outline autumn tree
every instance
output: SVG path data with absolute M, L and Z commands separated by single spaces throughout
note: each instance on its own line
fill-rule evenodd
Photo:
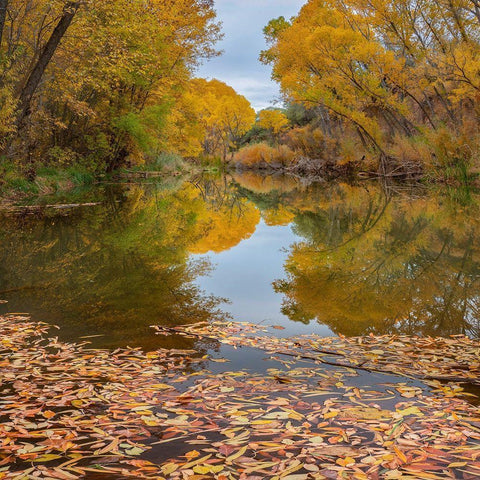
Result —
M 195 152 L 201 151 L 207 156 L 217 156 L 226 160 L 230 151 L 237 149 L 240 139 L 251 127 L 255 121 L 256 114 L 249 101 L 225 83 L 215 79 L 209 81 L 199 78 L 191 80 L 182 101 L 183 109 L 183 115 L 179 116 L 178 120 L 183 123 L 185 129 L 185 119 L 191 119 L 187 124 L 196 124 L 201 127 L 196 130 L 197 140 L 197 147 L 192 147 Z
M 257 125 L 262 128 L 271 132 L 275 137 L 280 133 L 289 125 L 289 121 L 287 117 L 281 110 L 277 109 L 264 109 L 259 112 L 258 116 Z
M 381 154 L 382 159 L 392 156 L 391 147 L 401 137 L 412 144 L 420 139 L 430 145 L 430 151 L 440 161 L 437 148 L 442 139 L 435 134 L 443 129 L 459 139 L 458 144 L 471 143 L 479 113 L 476 103 L 479 94 L 480 50 L 480 24 L 476 2 L 469 0 L 401 1 L 383 0 L 309 0 L 297 16 L 289 21 L 282 17 L 271 21 L 264 31 L 270 46 L 261 56 L 262 61 L 272 66 L 273 78 L 279 82 L 287 99 L 310 108 L 323 108 L 330 114 L 326 122 L 341 121 L 342 128 L 336 130 L 332 124 L 331 134 L 345 137 L 345 130 L 356 134 L 365 152 L 373 151 Z M 441 157 L 452 157 L 454 163 L 466 152 L 451 152 Z
M 78 1 L 55 2 L 45 5 L 40 4 L 36 8 L 29 2 L 3 0 L 0 4 L 0 54 L 3 60 L 1 66 L 2 70 L 0 84 L 5 88 L 11 80 L 10 93 L 17 106 L 16 119 L 17 125 L 21 126 L 24 120 L 30 114 L 31 101 L 43 78 L 46 70 L 79 9 L 86 2 Z M 9 32 L 6 40 L 7 48 L 1 48 L 6 26 Z M 32 34 L 34 40 L 30 41 L 28 34 Z
M 114 169 L 126 161 L 137 161 L 144 153 L 153 155 L 162 147 L 160 139 L 168 114 L 178 97 L 178 92 L 186 86 L 198 61 L 216 54 L 214 44 L 221 35 L 211 0 L 168 0 L 75 2 L 11 0 L 7 6 L 7 13 L 2 55 L 6 60 L 0 65 L 3 87 L 9 91 L 23 130 L 11 143 L 10 153 L 30 151 L 40 159 L 50 158 L 60 164 L 67 158 L 83 158 L 99 168 Z
M 18 123 L 21 125 L 26 116 L 30 113 L 31 103 L 33 97 L 44 75 L 45 71 L 53 57 L 82 3 L 70 1 L 64 5 L 63 11 L 56 25 L 42 49 L 24 84 L 21 89 L 18 100 L 19 102 Z

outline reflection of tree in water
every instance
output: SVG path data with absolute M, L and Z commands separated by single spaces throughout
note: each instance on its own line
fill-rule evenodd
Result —
M 223 179 L 202 179 L 192 183 L 201 195 L 207 208 L 197 216 L 197 222 L 201 235 L 197 242 L 193 243 L 188 250 L 192 253 L 203 254 L 212 251 L 217 253 L 231 249 L 242 241 L 250 237 L 255 231 L 260 219 L 260 213 L 253 203 L 233 191 L 225 176 Z
M 276 194 L 277 196 L 291 192 L 298 194 L 299 187 L 301 186 L 300 182 L 295 178 L 291 176 L 277 174 L 275 175 L 263 175 L 257 172 L 247 170 L 242 172 L 233 172 L 232 177 L 235 182 L 247 193 L 259 195 L 267 195 L 263 198 L 266 200 Z
M 38 319 L 62 325 L 61 333 L 71 339 L 86 335 L 102 334 L 106 336 L 93 340 L 95 345 L 139 345 L 149 348 L 174 342 L 169 346 L 188 347 L 193 343 L 188 340 L 154 336 L 149 326 L 153 324 L 176 325 L 224 317 L 218 306 L 222 299 L 206 295 L 193 283 L 199 276 L 207 274 L 212 266 L 205 260 L 189 260 L 189 250 L 205 240 L 205 225 L 212 223 L 218 228 L 217 216 L 222 220 L 231 214 L 231 206 L 228 202 L 217 208 L 212 208 L 195 187 L 188 184 L 175 191 L 163 191 L 159 188 L 134 186 L 119 194 L 105 197 L 103 206 L 87 209 L 78 209 L 62 215 L 55 212 L 24 218 L 10 216 L 2 219 L 3 229 L 0 235 L 0 290 L 3 298 L 9 299 L 8 309 L 28 311 Z M 254 229 L 259 217 L 252 225 L 236 221 L 249 230 Z
M 348 335 L 403 332 L 413 334 L 443 335 L 465 333 L 475 336 L 480 336 L 480 296 L 478 292 L 480 272 L 478 209 L 475 204 L 464 210 L 452 207 L 443 199 L 436 200 L 421 196 L 414 197 L 405 195 L 388 197 L 378 188 L 369 185 L 369 189 L 338 185 L 322 190 L 322 199 L 313 194 L 307 196 L 315 200 L 310 209 L 296 212 L 294 230 L 306 240 L 292 246 L 286 266 L 287 278 L 274 284 L 276 290 L 285 294 L 284 313 L 293 320 L 307 322 L 316 319 L 336 332 Z
M 444 199 L 431 199 L 422 192 L 386 194 L 377 186 L 357 187 L 344 184 L 306 186 L 277 178 L 266 181 L 250 175 L 246 180 L 237 174 L 234 185 L 224 179 L 203 179 L 166 188 L 153 185 L 121 187 L 104 193 L 101 206 L 64 212 L 47 212 L 37 216 L 7 216 L 1 219 L 0 245 L 0 298 L 11 302 L 2 309 L 31 312 L 37 319 L 61 325 L 63 338 L 76 339 L 85 335 L 105 335 L 92 340 L 96 346 L 138 345 L 149 349 L 159 346 L 190 348 L 194 341 L 183 338 L 153 336 L 149 326 L 153 324 L 176 325 L 225 317 L 220 308 L 221 299 L 206 295 L 194 282 L 210 271 L 211 265 L 204 259 L 192 260 L 191 253 L 219 252 L 233 247 L 254 232 L 261 216 L 268 225 L 286 225 L 294 218 L 293 229 L 305 240 L 291 246 L 284 280 L 275 282 L 274 288 L 285 295 L 284 311 L 292 320 L 306 322 L 316 319 L 336 332 L 350 334 L 402 332 L 445 335 L 457 332 L 480 336 L 479 253 L 479 209 L 474 203 L 462 209 L 453 206 Z

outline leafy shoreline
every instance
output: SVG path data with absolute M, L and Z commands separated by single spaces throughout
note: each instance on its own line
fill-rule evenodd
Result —
M 357 373 L 353 369 L 322 366 L 310 361 L 275 354 L 281 367 L 267 370 L 267 375 L 243 371 L 228 371 L 228 360 L 198 355 L 196 351 L 160 350 L 144 354 L 140 349 L 92 350 L 85 344 L 68 344 L 48 336 L 50 326 L 33 322 L 28 316 L 0 316 L 1 346 L 0 478 L 89 478 L 156 478 L 278 479 L 383 478 L 476 478 L 480 469 L 480 414 L 477 407 L 465 401 L 460 387 L 450 383 L 431 392 L 409 382 L 391 383 L 389 376 L 366 388 L 360 385 Z M 228 337 L 234 347 L 241 348 L 245 338 L 259 338 L 252 324 L 211 324 L 209 334 L 221 341 Z M 262 343 L 282 344 L 291 340 L 262 336 Z M 204 330 L 204 324 L 184 330 L 186 335 Z M 227 366 L 216 373 L 210 370 L 213 365 Z M 367 337 L 368 351 L 375 338 Z

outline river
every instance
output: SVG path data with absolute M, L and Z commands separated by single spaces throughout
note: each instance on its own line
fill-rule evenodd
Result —
M 278 326 L 280 336 L 313 333 L 324 335 L 406 334 L 439 335 L 465 334 L 480 337 L 480 195 L 439 188 L 434 191 L 418 185 L 384 185 L 374 182 L 309 184 L 293 178 L 234 173 L 226 176 L 188 177 L 136 183 L 105 184 L 30 201 L 34 203 L 99 203 L 93 206 L 0 213 L 0 300 L 7 300 L 0 312 L 29 312 L 35 319 L 60 326 L 59 337 L 71 341 L 89 340 L 96 347 L 189 347 L 189 339 L 154 336 L 150 324 L 177 325 L 224 318 Z

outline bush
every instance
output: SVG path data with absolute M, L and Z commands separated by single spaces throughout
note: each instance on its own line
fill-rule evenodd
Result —
M 303 127 L 298 127 L 291 130 L 284 136 L 284 143 L 290 147 L 291 149 L 305 157 L 330 159 L 335 158 L 337 154 L 338 144 L 337 140 L 334 139 L 325 135 L 321 129 L 312 125 L 308 125 Z
M 234 157 L 234 163 L 239 166 L 245 168 L 276 168 L 290 166 L 293 162 L 295 158 L 295 153 L 287 145 L 281 145 L 274 147 L 271 146 L 266 143 L 257 143 L 243 148 L 236 153 Z
M 412 137 L 396 136 L 390 149 L 389 152 L 398 166 L 397 168 L 406 174 L 416 175 L 424 171 L 427 166 L 431 164 L 432 156 L 431 149 L 425 140 L 421 137 Z
M 183 157 L 175 153 L 164 152 L 155 156 L 153 159 L 147 160 L 144 163 L 135 165 L 131 167 L 134 171 L 161 172 L 166 173 L 173 173 L 183 171 L 188 167 Z

